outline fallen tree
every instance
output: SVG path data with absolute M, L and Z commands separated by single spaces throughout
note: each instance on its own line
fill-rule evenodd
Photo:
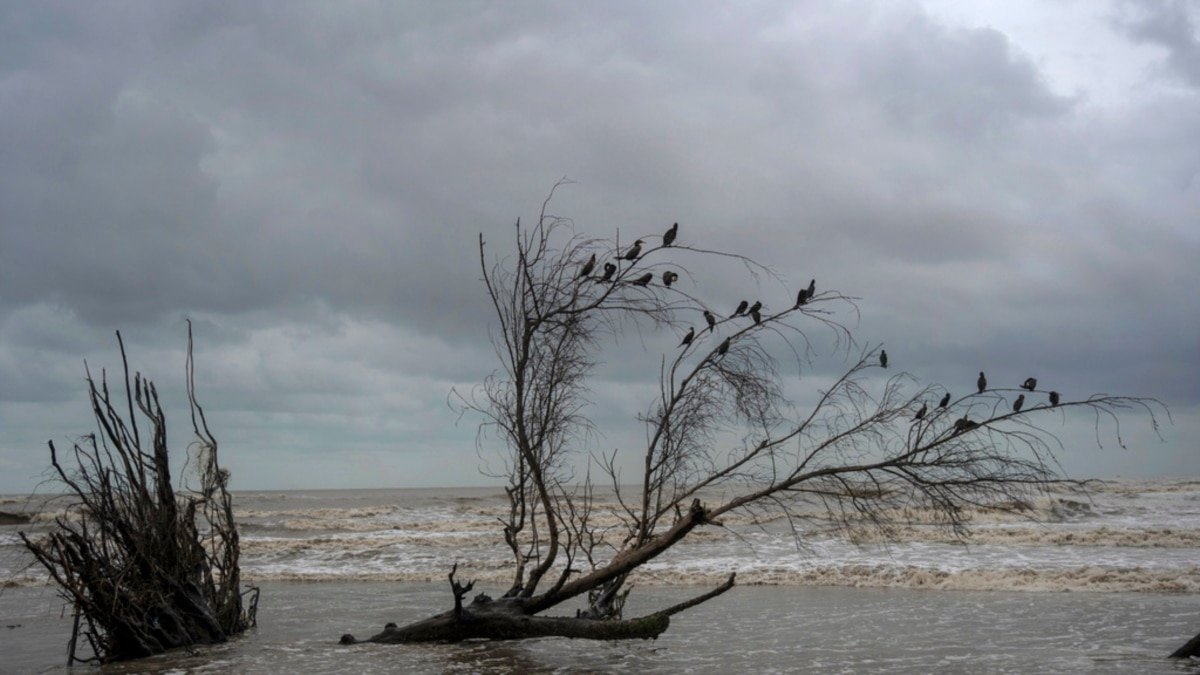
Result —
M 63 597 L 74 606 L 75 618 L 67 661 L 104 663 L 147 656 L 174 648 L 222 642 L 254 625 L 259 591 L 240 587 L 239 540 L 227 486 L 230 473 L 218 465 L 217 446 L 195 394 L 191 328 L 189 323 L 186 384 L 195 440 L 190 447 L 189 468 L 200 483 L 195 489 L 176 491 L 172 486 L 165 417 L 154 384 L 137 372 L 131 380 L 123 341 L 117 332 L 123 368 L 124 412 L 112 395 L 104 371 L 98 384 L 88 371 L 86 382 L 98 431 L 79 440 L 64 463 L 52 441 L 49 445 L 52 469 L 72 501 L 51 532 L 38 539 L 21 532 L 23 544 L 48 571 Z M 78 656 L 80 637 L 84 637 L 93 655 Z
M 982 372 L 973 393 L 955 398 L 940 386 L 915 387 L 916 378 L 903 372 L 887 377 L 888 358 L 878 347 L 860 346 L 834 310 L 856 309 L 852 297 L 817 288 L 815 280 L 762 302 L 742 301 L 731 316 L 703 302 L 680 279 L 730 260 L 756 277 L 781 282 L 769 269 L 745 257 L 680 243 L 678 223 L 661 236 L 647 235 L 630 245 L 578 236 L 568 220 L 547 214 L 548 199 L 533 227 L 516 226 L 516 255 L 489 263 L 481 235 L 479 249 L 483 278 L 497 320 L 491 336 L 501 367 L 475 391 L 456 398 L 465 410 L 483 416 L 482 432 L 502 439 L 509 506 L 501 534 L 513 557 L 512 582 L 499 599 L 480 594 L 469 605 L 462 602 L 474 584 L 449 579 L 455 607 L 445 613 L 404 626 L 390 624 L 366 642 L 395 643 L 559 636 L 598 639 L 655 638 L 668 628 L 669 616 L 721 595 L 733 586 L 735 578 L 687 602 L 632 619 L 622 617 L 630 575 L 704 526 L 721 526 L 721 516 L 737 511 L 782 513 L 798 538 L 818 505 L 821 522 L 845 529 L 869 528 L 886 537 L 910 505 L 933 510 L 940 525 L 965 536 L 971 507 L 986 507 L 1021 514 L 1028 502 L 1054 488 L 1083 489 L 1085 484 L 1062 476 L 1053 454 L 1059 440 L 1040 423 L 1080 410 L 1095 415 L 1097 429 L 1108 420 L 1119 440 L 1118 414 L 1135 408 L 1148 413 L 1156 429 L 1157 400 L 1101 395 L 1068 401 L 1029 378 L 1021 388 L 989 388 Z M 593 428 L 586 412 L 589 378 L 605 342 L 629 330 L 674 330 L 670 352 L 659 363 L 659 393 L 640 417 L 648 440 L 640 453 L 638 489 L 624 494 L 617 454 L 592 457 L 582 481 L 574 473 L 574 456 Z M 851 365 L 804 408 L 789 399 L 776 353 L 791 354 L 802 367 L 814 349 L 806 330 L 826 328 Z M 610 513 L 598 514 L 592 467 L 613 492 L 619 506 Z M 542 617 L 541 613 L 577 599 L 586 605 L 573 616 Z M 706 506 L 700 498 L 720 485 L 725 496 Z

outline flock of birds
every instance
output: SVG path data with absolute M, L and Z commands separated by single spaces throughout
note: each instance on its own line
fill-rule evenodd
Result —
M 954 432 L 959 433 L 976 428 L 980 425 L 972 421 L 965 416 L 955 421 Z M 1021 389 L 1031 392 L 1036 390 L 1038 382 L 1036 378 L 1030 376 L 1020 385 Z M 988 382 L 985 373 L 981 371 L 977 380 L 977 389 L 979 394 L 983 394 L 988 388 Z M 1012 405 L 1012 413 L 1019 413 L 1025 404 L 1025 394 L 1021 393 L 1014 401 Z M 942 410 L 949 406 L 951 399 L 951 394 L 947 390 L 938 403 L 937 409 Z M 1056 408 L 1060 402 L 1060 394 L 1056 391 L 1050 391 L 1048 395 L 1049 405 Z M 928 412 L 928 404 L 924 402 L 913 418 L 913 422 L 922 420 Z M 886 350 L 881 350 L 879 361 L 881 367 L 888 368 L 888 358 Z

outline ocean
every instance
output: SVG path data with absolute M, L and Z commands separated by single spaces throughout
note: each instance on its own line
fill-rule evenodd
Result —
M 1200 672 L 1200 664 L 1162 658 L 1200 630 L 1200 479 L 1098 482 L 1087 497 L 1065 491 L 1028 505 L 1023 517 L 984 508 L 971 512 L 972 535 L 964 545 L 933 525 L 919 509 L 895 515 L 906 523 L 890 542 L 814 528 L 795 540 L 786 521 L 730 515 L 722 528 L 705 528 L 637 573 L 626 613 L 633 617 L 699 593 L 737 571 L 738 587 L 676 617 L 659 640 L 611 643 L 549 638 L 507 643 L 401 646 L 336 644 L 343 632 L 367 638 L 390 620 L 402 624 L 445 610 L 453 604 L 445 574 L 458 562 L 460 579 L 477 579 L 476 590 L 499 596 L 510 579 L 510 561 L 496 521 L 507 504 L 500 488 L 235 492 L 244 578 L 263 587 L 258 629 L 228 643 L 100 669 L 105 672 L 287 673 L 302 672 L 823 672 Z M 16 532 L 43 529 L 62 506 L 48 497 L 2 496 L 0 512 L 30 515 L 32 523 L 0 525 L 0 669 L 3 673 L 64 672 L 71 614 L 21 548 Z

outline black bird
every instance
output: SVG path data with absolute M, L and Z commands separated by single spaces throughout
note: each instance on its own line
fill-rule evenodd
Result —
M 985 374 L 981 371 L 978 378 L 977 382 L 978 392 L 981 394 L 986 390 L 987 386 L 987 380 Z
M 741 315 L 745 313 L 749 305 L 748 301 L 742 300 L 733 314 L 730 318 L 736 317 Z
M 676 221 L 672 226 L 663 236 L 663 240 L 662 244 L 664 247 L 668 247 L 672 245 L 676 238 L 678 231 L 679 224 Z
M 1021 388 L 1026 390 L 1031 391 L 1035 390 L 1037 386 L 1037 379 L 1032 377 L 1027 378 L 1021 386 Z
M 951 396 L 949 392 L 946 392 L 945 394 L 938 404 L 938 408 L 946 408 L 950 402 Z
M 694 338 L 695 334 L 694 327 L 690 327 L 688 333 L 684 337 L 682 341 L 679 346 L 686 346 L 691 344 Z
M 644 287 L 648 285 L 653 278 L 653 273 L 647 272 L 636 280 L 632 282 L 634 285 Z
M 598 280 L 598 282 L 605 282 L 610 280 L 617 269 L 617 265 L 607 261 L 604 265 L 604 273 L 601 279 Z
M 1052 407 L 1058 406 L 1060 401 L 1060 394 L 1056 391 L 1051 391 L 1049 394 L 1049 400 Z
M 763 304 L 759 301 L 755 301 L 748 311 L 752 313 L 761 310 Z
M 880 366 L 885 369 L 888 367 L 888 356 L 886 350 L 881 350 L 879 358 Z
M 760 324 L 762 320 L 761 316 L 757 308 L 751 308 L 748 313 L 753 319 L 756 325 Z
M 805 304 L 808 298 L 808 293 L 806 287 L 799 290 L 795 306 L 797 308 Z
M 669 288 L 674 281 L 678 279 L 678 274 L 673 271 L 665 271 L 662 276 L 664 285 Z
M 965 416 L 955 421 L 954 430 L 957 433 L 962 433 L 980 426 L 978 424 L 970 420 Z
M 1021 393 L 1014 402 L 1011 410 L 1015 413 L 1020 411 L 1024 403 L 1025 395 Z
M 732 339 L 727 337 L 720 345 L 715 353 L 719 356 L 724 355 L 728 350 Z
M 715 317 L 710 311 L 706 310 L 702 313 L 707 323 L 710 330 L 715 330 L 716 321 Z
M 577 278 L 581 278 L 586 277 L 593 271 L 596 261 L 596 255 L 593 253 L 587 263 L 583 267 Z
M 623 257 L 626 260 L 636 260 L 640 254 L 643 240 L 637 239 L 633 245 L 625 254 Z
M 916 414 L 913 419 L 913 421 L 917 421 L 923 419 L 927 411 L 927 403 L 923 403 L 921 407 Z
M 807 298 L 812 299 L 815 294 L 815 278 L 810 280 L 810 283 L 806 290 L 807 290 Z

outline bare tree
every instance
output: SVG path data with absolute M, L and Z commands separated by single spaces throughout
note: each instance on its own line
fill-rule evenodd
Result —
M 41 539 L 20 534 L 25 546 L 52 576 L 64 598 L 74 606 L 75 620 L 68 650 L 68 662 L 109 662 L 146 656 L 176 647 L 221 642 L 255 624 L 258 590 L 240 587 L 239 544 L 228 486 L 229 472 L 218 465 L 217 445 L 195 396 L 191 327 L 189 322 L 186 385 L 195 440 L 190 447 L 189 466 L 200 484 L 193 490 L 176 491 L 172 486 L 165 417 L 154 384 L 137 372 L 131 380 L 123 342 L 117 333 L 123 365 L 125 404 L 113 398 L 103 371 L 99 384 L 87 373 L 88 391 L 98 430 L 77 442 L 65 467 L 52 440 L 49 444 L 52 467 L 71 501 L 64 515 L 55 519 L 56 528 Z M 80 635 L 86 639 L 92 655 L 83 659 L 76 654 Z
M 742 263 L 749 274 L 778 281 L 768 268 L 741 256 L 689 246 L 676 225 L 664 235 L 646 235 L 627 245 L 579 236 L 570 221 L 547 213 L 548 197 L 534 226 L 516 225 L 516 255 L 488 262 L 482 235 L 478 244 L 483 278 L 496 317 L 492 340 L 501 365 L 473 394 L 459 397 L 460 404 L 483 417 L 483 430 L 503 441 L 509 508 L 501 530 L 513 558 L 513 580 L 500 599 L 481 594 L 465 606 L 462 598 L 473 587 L 450 578 L 455 609 L 403 627 L 391 624 L 368 641 L 384 643 L 521 638 L 550 635 L 600 639 L 653 638 L 668 627 L 670 616 L 728 591 L 736 578 L 686 602 L 629 620 L 622 616 L 630 574 L 705 526 L 718 525 L 729 512 L 768 510 L 783 514 L 796 532 L 817 503 L 823 520 L 841 528 L 867 528 L 887 537 L 906 505 L 932 509 L 940 523 L 962 537 L 968 526 L 967 509 L 978 506 L 1018 511 L 1031 499 L 1055 486 L 1085 487 L 1061 474 L 1053 454 L 1059 440 L 1041 424 L 1066 412 L 1093 413 L 1097 427 L 1132 408 L 1148 413 L 1153 424 L 1162 405 L 1153 400 L 1104 395 L 1069 401 L 1041 389 L 988 389 L 982 377 L 979 391 L 954 399 L 938 386 L 915 387 L 916 379 L 904 372 L 886 378 L 887 359 L 877 348 L 861 347 L 835 315 L 836 309 L 856 310 L 853 299 L 810 282 L 770 310 L 744 301 L 732 317 L 717 311 L 674 282 L 717 259 Z M 635 490 L 621 484 L 616 454 L 593 458 L 583 480 L 575 478 L 575 461 L 593 428 L 587 414 L 589 379 L 605 342 L 627 330 L 679 330 L 680 345 L 660 361 L 659 393 L 640 418 L 647 431 Z M 812 348 L 806 332 L 816 326 L 832 331 L 837 349 L 851 356 L 849 368 L 804 409 L 788 398 L 777 352 L 805 361 Z M 618 503 L 615 528 L 600 525 L 592 474 L 603 475 Z M 537 615 L 578 597 L 587 605 L 570 618 Z M 712 505 L 700 498 L 720 485 L 725 496 Z M 1008 396 L 1030 396 L 1029 404 L 1014 407 Z

